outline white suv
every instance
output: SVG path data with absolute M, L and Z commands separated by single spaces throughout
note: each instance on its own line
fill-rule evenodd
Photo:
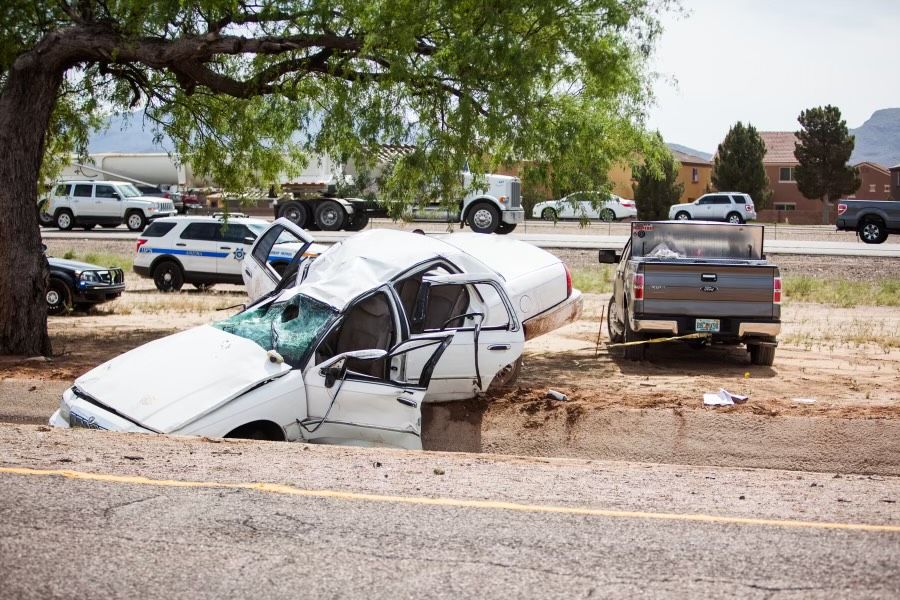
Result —
M 688 220 L 721 221 L 739 224 L 747 221 L 756 220 L 757 216 L 752 198 L 748 194 L 735 192 L 717 192 L 703 195 L 692 203 L 676 204 L 670 207 L 669 220 Z
M 88 230 L 99 224 L 104 227 L 117 227 L 124 222 L 131 231 L 142 231 L 150 221 L 160 218 L 175 215 L 176 211 L 172 201 L 164 198 L 144 196 L 133 184 L 121 181 L 66 181 L 56 185 L 48 200 L 44 209 L 47 221 L 51 220 L 60 230 L 70 230 L 76 225 Z
M 225 220 L 224 215 L 218 214 L 213 216 L 173 217 L 156 220 L 145 230 L 137 241 L 133 270 L 139 275 L 153 279 L 157 288 L 163 292 L 177 291 L 187 282 L 200 289 L 207 289 L 217 283 L 242 284 L 242 262 L 259 236 L 272 224 L 264 220 L 231 215 Z M 277 272 L 287 266 L 297 252 L 297 247 L 289 242 L 306 244 L 306 240 L 288 239 L 280 239 L 267 255 L 269 265 Z M 308 248 L 303 254 L 318 253 L 322 248 Z

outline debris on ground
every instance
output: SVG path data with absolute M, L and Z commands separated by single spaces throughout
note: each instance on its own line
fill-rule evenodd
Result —
M 816 403 L 816 399 L 814 398 L 793 398 L 793 402 L 801 404 L 811 405 Z
M 703 404 L 706 406 L 729 406 L 746 402 L 748 400 L 748 396 L 733 394 L 722 388 L 721 388 L 718 393 L 705 393 L 703 396 Z
M 556 390 L 549 389 L 546 394 L 546 398 L 547 398 L 559 401 L 568 401 L 568 396 Z

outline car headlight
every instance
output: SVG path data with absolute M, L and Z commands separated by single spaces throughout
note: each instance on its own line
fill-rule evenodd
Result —
M 86 283 L 99 283 L 100 279 L 96 272 L 90 271 L 85 271 L 80 274 L 79 278 L 81 282 Z

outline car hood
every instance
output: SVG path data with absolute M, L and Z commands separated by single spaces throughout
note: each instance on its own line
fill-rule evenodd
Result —
M 262 383 L 290 372 L 288 364 L 271 362 L 266 350 L 250 340 L 207 326 L 201 326 L 148 343 L 108 361 L 85 374 L 74 383 L 77 388 L 105 406 L 147 428 L 164 433 L 175 431 Z
M 104 267 L 93 264 L 70 260 L 51 257 L 48 257 L 48 263 L 53 267 L 65 269 L 69 269 L 74 271 L 95 270 L 105 270 L 114 269 L 117 267 Z

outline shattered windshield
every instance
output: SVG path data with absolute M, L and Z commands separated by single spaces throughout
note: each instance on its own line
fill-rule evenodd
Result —
M 335 310 L 324 304 L 300 293 L 285 301 L 268 304 L 253 310 L 242 312 L 227 319 L 213 324 L 213 326 L 224 331 L 253 341 L 265 350 L 275 350 L 283 357 L 286 363 L 296 368 L 301 368 L 320 333 L 326 329 L 337 314 Z

